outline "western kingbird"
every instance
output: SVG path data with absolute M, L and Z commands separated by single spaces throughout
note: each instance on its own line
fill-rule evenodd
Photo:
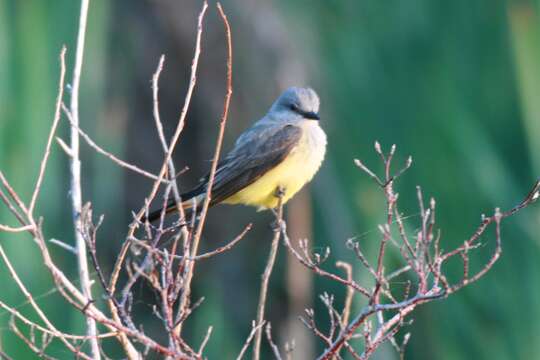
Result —
M 285 203 L 311 180 L 320 167 L 326 152 L 326 134 L 319 125 L 319 99 L 315 91 L 310 88 L 291 87 L 281 94 L 264 117 L 240 135 L 233 148 L 222 161 L 218 163 L 212 188 L 210 206 L 221 203 L 228 204 L 241 204 L 255 206 L 261 210 L 275 208 L 278 204 L 276 190 L 281 187 L 284 191 L 282 202 Z M 206 175 L 195 189 L 181 195 L 182 206 L 187 209 L 191 208 L 196 204 L 202 204 L 207 190 L 209 175 Z M 163 209 L 151 213 L 147 218 L 151 221 L 158 219 Z M 173 200 L 166 208 L 166 214 L 177 210 L 176 204 Z

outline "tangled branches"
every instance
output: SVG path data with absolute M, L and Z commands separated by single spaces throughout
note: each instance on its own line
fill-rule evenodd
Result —
M 326 333 L 316 325 L 314 309 L 307 309 L 302 321 L 324 344 L 326 349 L 318 359 L 340 358 L 340 353 L 343 348 L 356 359 L 368 359 L 382 343 L 389 340 L 402 356 L 411 334 L 406 334 L 399 345 L 394 335 L 404 326 L 406 316 L 422 304 L 446 297 L 481 278 L 490 270 L 501 255 L 501 221 L 536 201 L 539 197 L 540 181 L 536 182 L 529 194 L 515 207 L 505 212 L 496 207 L 492 216 L 482 215 L 481 223 L 469 238 L 456 248 L 446 252 L 440 247 L 441 237 L 436 227 L 436 201 L 432 197 L 426 207 L 421 188 L 417 186 L 417 195 L 420 212 L 420 230 L 411 236 L 407 233 L 403 215 L 398 208 L 398 195 L 394 189 L 394 182 L 412 165 L 412 158 L 408 158 L 404 166 L 392 174 L 392 162 L 396 149 L 394 144 L 386 155 L 377 141 L 374 147 L 384 166 L 383 177 L 378 176 L 360 160 L 355 160 L 356 166 L 373 179 L 384 194 L 386 201 L 386 223 L 379 226 L 381 238 L 375 262 L 370 262 L 358 243 L 352 239 L 347 241 L 348 248 L 353 251 L 361 267 L 370 274 L 374 283 L 373 288 L 357 283 L 352 277 L 351 264 L 338 262 L 338 266 L 347 270 L 346 278 L 323 269 L 321 265 L 329 258 L 330 249 L 326 248 L 324 253 L 311 253 L 307 240 L 299 240 L 297 250 L 292 244 L 283 225 L 282 232 L 285 245 L 298 261 L 317 275 L 328 278 L 346 286 L 348 295 L 342 312 L 336 309 L 333 296 L 325 293 L 320 298 L 328 311 L 330 326 Z M 469 265 L 471 253 L 480 246 L 480 238 L 492 224 L 495 228 L 495 251 L 479 270 L 472 272 Z M 460 281 L 450 282 L 444 270 L 449 260 L 458 257 L 462 260 L 463 272 Z M 385 270 L 386 256 L 389 246 L 393 246 L 400 253 L 401 267 L 389 272 Z M 367 303 L 350 322 L 351 299 L 356 293 Z M 394 295 L 400 290 L 393 280 L 403 278 L 407 284 L 400 297 Z M 351 343 L 357 339 L 364 341 L 361 346 Z
M 241 240 L 251 228 L 250 224 L 230 243 L 206 254 L 198 254 L 198 245 L 203 229 L 210 196 L 209 191 L 202 211 L 188 221 L 180 204 L 176 180 L 178 175 L 171 160 L 173 152 L 182 131 L 196 81 L 204 19 L 208 6 L 205 2 L 198 18 L 196 43 L 187 95 L 174 134 L 168 143 L 165 137 L 159 113 L 158 82 L 164 61 L 162 56 L 153 79 L 154 119 L 164 152 L 164 159 L 159 174 L 152 174 L 120 159 L 97 145 L 79 126 L 76 98 L 69 109 L 63 102 L 65 67 L 65 47 L 60 55 L 61 73 L 55 114 L 33 195 L 27 205 L 0 171 L 0 198 L 21 226 L 0 225 L 0 231 L 14 233 L 29 232 L 39 248 L 44 266 L 49 270 L 60 293 L 69 304 L 83 313 L 88 321 L 87 335 L 65 334 L 55 327 L 22 282 L 1 245 L 0 254 L 10 273 L 12 280 L 23 293 L 44 324 L 38 324 L 23 316 L 13 307 L 0 301 L 0 306 L 12 315 L 11 328 L 31 349 L 45 358 L 50 343 L 56 338 L 78 357 L 85 359 L 100 359 L 103 341 L 115 337 L 129 359 L 143 359 L 152 351 L 170 359 L 200 359 L 212 332 L 211 326 L 198 347 L 191 346 L 182 338 L 181 326 L 203 300 L 192 301 L 190 288 L 195 262 L 225 253 Z M 38 199 L 49 156 L 63 110 L 72 130 L 72 141 L 70 145 L 58 137 L 56 141 L 71 159 L 72 165 L 80 166 L 77 141 L 79 135 L 97 152 L 107 157 L 118 165 L 154 181 L 152 189 L 143 206 L 134 216 L 134 220 L 129 226 L 125 241 L 110 274 L 106 274 L 102 269 L 96 240 L 103 217 L 94 219 L 90 202 L 83 206 L 74 206 L 74 221 L 77 234 L 84 243 L 75 248 L 56 239 L 53 243 L 68 249 L 76 255 L 82 268 L 87 268 L 86 247 L 109 310 L 99 308 L 88 287 L 79 290 L 73 281 L 68 278 L 52 258 L 42 227 L 43 219 L 34 217 L 33 210 Z M 162 344 L 156 340 L 158 334 L 146 335 L 133 313 L 133 286 L 139 282 L 145 282 L 160 298 L 152 311 L 161 322 L 169 343 Z M 164 186 L 164 203 L 168 201 L 169 194 L 173 193 L 178 202 L 180 218 L 173 226 L 165 226 L 164 215 L 156 226 L 141 220 L 155 199 L 161 186 Z M 218 11 L 224 21 L 229 51 L 227 65 L 227 91 L 211 173 L 213 179 L 219 157 L 232 91 L 232 52 L 230 26 L 219 3 Z M 73 85 L 77 87 L 82 63 L 82 47 L 78 46 L 76 67 Z M 70 193 L 76 204 L 81 194 L 80 181 L 74 179 Z M 84 35 L 87 2 L 83 2 L 79 33 Z M 30 337 L 18 329 L 21 322 L 29 328 Z M 91 354 L 87 354 L 81 347 L 90 342 Z M 81 280 L 88 277 L 88 271 L 80 271 Z M 99 335 L 96 323 L 107 330 Z M 72 96 L 77 96 L 77 89 L 72 89 Z

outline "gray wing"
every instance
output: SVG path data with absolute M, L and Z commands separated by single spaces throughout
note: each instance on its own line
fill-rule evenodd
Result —
M 219 203 L 254 182 L 267 172 L 282 162 L 298 142 L 303 131 L 298 127 L 290 124 L 280 127 L 256 126 L 243 135 L 237 142 L 234 148 L 218 165 L 212 189 L 212 204 Z M 206 176 L 199 188 L 202 192 L 206 191 L 208 176 Z

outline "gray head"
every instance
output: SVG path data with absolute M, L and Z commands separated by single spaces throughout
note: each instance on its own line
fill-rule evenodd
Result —
M 272 106 L 270 111 L 277 115 L 285 115 L 291 119 L 291 115 L 298 120 L 304 119 L 319 120 L 319 98 L 315 91 L 310 88 L 291 87 L 284 91 Z

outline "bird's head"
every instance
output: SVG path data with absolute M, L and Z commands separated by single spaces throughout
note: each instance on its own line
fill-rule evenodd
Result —
M 319 98 L 315 91 L 310 88 L 291 87 L 284 91 L 272 106 L 271 112 L 278 113 L 282 116 L 286 116 L 292 119 L 300 119 L 319 120 Z

